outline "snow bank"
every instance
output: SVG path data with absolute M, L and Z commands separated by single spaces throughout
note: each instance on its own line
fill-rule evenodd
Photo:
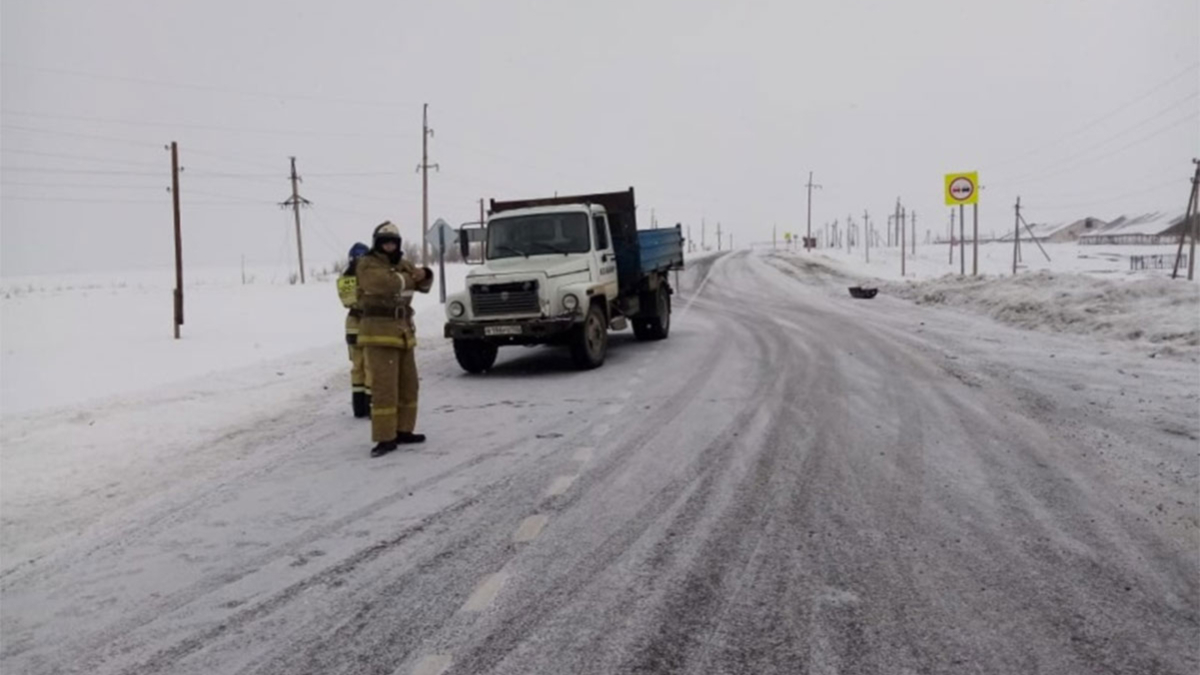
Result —
M 1098 279 L 1080 274 L 1066 274 L 1042 271 L 1015 276 L 978 278 L 949 276 L 927 281 L 886 283 L 881 292 L 913 300 L 921 305 L 947 305 L 984 313 L 996 320 L 1027 329 L 1099 336 L 1111 339 L 1142 343 L 1152 348 L 1154 354 L 1180 355 L 1195 359 L 1200 353 L 1200 286 L 1185 281 L 1154 278 L 1122 282 Z

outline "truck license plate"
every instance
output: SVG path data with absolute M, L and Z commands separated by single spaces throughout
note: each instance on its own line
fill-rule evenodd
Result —
M 521 326 L 490 326 L 485 328 L 485 336 L 522 335 L 522 330 Z

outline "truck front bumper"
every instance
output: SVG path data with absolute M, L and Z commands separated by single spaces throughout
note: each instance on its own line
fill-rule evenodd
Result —
M 576 323 L 576 319 L 572 317 L 558 317 L 546 319 L 531 319 L 489 322 L 483 323 L 450 321 L 445 324 L 444 337 L 457 340 L 480 340 L 497 344 L 540 344 L 553 341 L 566 335 Z

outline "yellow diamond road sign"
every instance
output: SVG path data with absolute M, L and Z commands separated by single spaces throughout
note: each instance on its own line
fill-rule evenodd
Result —
M 951 206 L 965 204 L 977 204 L 979 187 L 977 171 L 964 173 L 945 174 L 945 203 Z

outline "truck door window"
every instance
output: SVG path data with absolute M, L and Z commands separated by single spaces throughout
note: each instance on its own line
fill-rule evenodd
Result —
M 595 232 L 596 250 L 600 251 L 607 250 L 608 246 L 608 233 L 605 220 L 603 216 L 594 216 L 594 226 Z

